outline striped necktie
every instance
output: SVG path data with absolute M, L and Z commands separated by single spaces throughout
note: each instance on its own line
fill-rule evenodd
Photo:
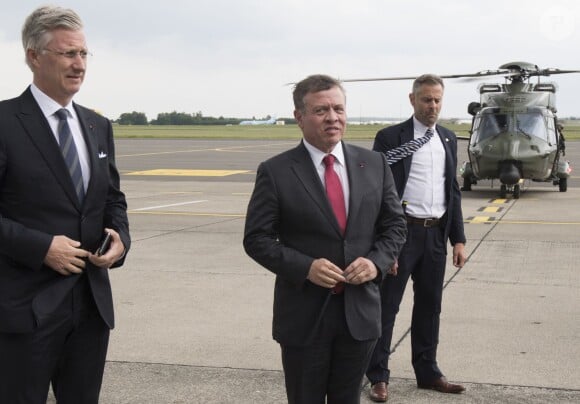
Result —
M 82 173 L 78 153 L 75 145 L 70 127 L 68 123 L 68 114 L 65 108 L 55 111 L 55 114 L 59 120 L 58 129 L 59 145 L 70 174 L 76 193 L 81 204 L 83 202 L 85 194 Z
M 389 165 L 391 165 L 410 155 L 411 155 L 419 149 L 428 142 L 432 138 L 434 133 L 430 127 L 425 133 L 425 135 L 416 139 L 414 139 L 386 152 L 385 152 L 387 159 Z

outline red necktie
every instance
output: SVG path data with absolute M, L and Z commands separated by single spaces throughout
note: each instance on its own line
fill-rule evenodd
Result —
M 346 227 L 346 213 L 344 197 L 342 186 L 339 178 L 334 169 L 334 165 L 335 157 L 331 154 L 324 157 L 323 161 L 325 165 L 325 180 L 327 196 L 335 215 L 342 233 L 344 234 Z
M 346 211 L 343 190 L 340 180 L 334 169 L 334 165 L 335 157 L 331 154 L 324 157 L 323 161 L 325 165 L 325 180 L 327 197 L 331 205 L 342 233 L 343 235 L 345 233 L 346 225 Z M 343 292 L 344 288 L 344 283 L 339 283 L 332 288 L 332 293 L 339 294 Z

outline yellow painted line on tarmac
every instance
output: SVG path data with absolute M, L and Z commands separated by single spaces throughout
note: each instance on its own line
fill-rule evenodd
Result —
M 510 200 L 501 198 L 497 198 L 492 200 L 491 199 L 490 203 L 497 204 L 504 204 L 508 202 Z
M 248 170 L 200 170 L 178 169 L 153 169 L 155 170 L 136 171 L 127 173 L 126 175 L 141 176 L 177 176 L 200 177 L 223 177 L 237 174 L 241 174 L 251 172 Z
M 464 223 L 473 224 L 523 224 L 546 225 L 572 225 L 576 226 L 580 225 L 580 222 L 558 222 L 544 221 L 540 221 L 528 220 L 530 221 L 522 220 L 511 220 L 495 219 L 494 217 L 477 216 L 473 217 L 465 218 Z
M 491 206 L 492 207 L 484 207 L 478 210 L 481 212 L 488 213 L 496 213 L 502 210 L 504 208 L 499 207 L 495 207 Z
M 141 153 L 121 155 L 116 156 L 117 159 L 125 157 L 138 157 L 142 156 L 163 155 L 169 154 L 188 153 L 193 153 L 214 151 L 217 152 L 232 151 L 248 149 L 256 149 L 275 146 L 277 147 L 281 145 L 277 143 L 267 143 L 265 144 L 258 144 L 235 146 L 230 147 L 210 148 L 191 149 L 181 150 L 160 151 L 158 152 Z M 289 144 L 295 145 L 295 142 L 291 143 L 282 143 L 282 145 Z M 250 150 L 251 153 L 255 150 Z
M 490 223 L 492 220 L 496 220 L 495 219 L 488 216 L 477 216 L 470 218 L 467 220 L 469 223 L 478 224 Z
M 500 224 L 527 224 L 548 225 L 580 225 L 580 222 L 562 222 L 540 221 L 535 221 L 531 220 L 529 221 L 505 220 L 501 220 L 497 222 Z

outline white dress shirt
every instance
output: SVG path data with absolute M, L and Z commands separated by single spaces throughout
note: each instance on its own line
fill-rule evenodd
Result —
M 58 143 L 59 143 L 58 129 L 59 119 L 55 114 L 59 109 L 65 108 L 68 112 L 68 123 L 70 127 L 79 158 L 83 180 L 84 190 L 86 192 L 90 178 L 90 167 L 87 146 L 83 136 L 79 120 L 71 101 L 66 107 L 63 107 L 40 90 L 35 84 L 31 84 L 31 92 L 48 122 Z
M 406 204 L 405 212 L 407 215 L 419 218 L 440 218 L 446 213 L 445 182 L 445 161 L 446 157 L 444 147 L 438 134 L 435 127 L 432 127 L 434 134 L 430 141 L 424 145 L 413 154 L 411 168 L 404 192 L 403 196 L 403 200 Z M 415 139 L 424 136 L 428 128 L 413 117 Z

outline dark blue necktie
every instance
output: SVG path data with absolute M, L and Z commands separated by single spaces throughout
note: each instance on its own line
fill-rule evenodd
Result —
M 416 139 L 414 139 L 386 152 L 385 152 L 389 166 L 408 156 L 415 152 L 428 142 L 432 137 L 434 133 L 430 127 L 425 133 L 425 135 Z
M 76 193 L 81 204 L 82 204 L 85 194 L 82 173 L 78 153 L 75 145 L 70 127 L 67 120 L 68 116 L 66 109 L 61 109 L 55 112 L 55 114 L 59 119 L 58 129 L 59 145 L 70 174 Z

